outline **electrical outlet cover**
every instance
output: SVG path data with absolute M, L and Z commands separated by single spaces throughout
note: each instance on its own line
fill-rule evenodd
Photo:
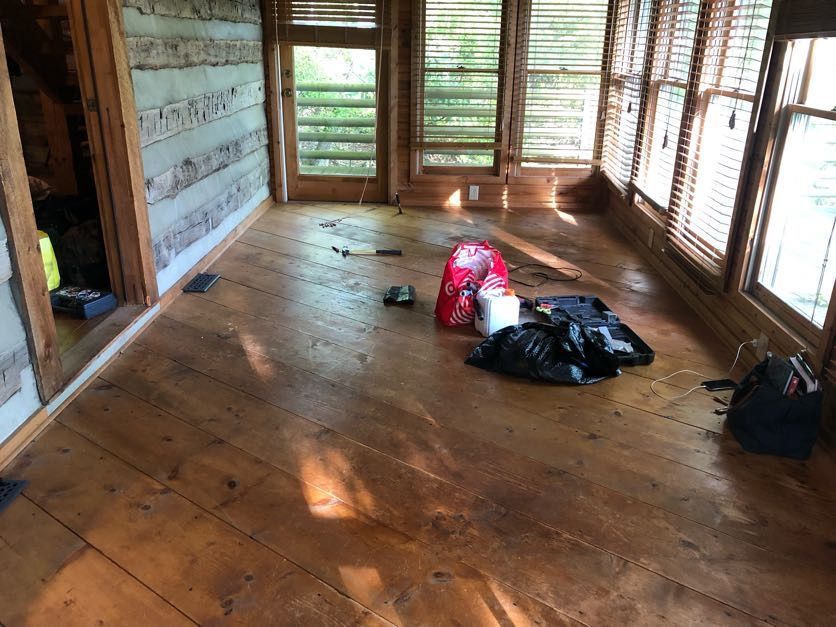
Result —
M 479 185 L 469 185 L 468 200 L 479 200 Z
M 761 332 L 756 349 L 756 354 L 759 360 L 763 360 L 766 356 L 768 350 L 769 344 L 769 338 L 764 334 L 766 333 Z

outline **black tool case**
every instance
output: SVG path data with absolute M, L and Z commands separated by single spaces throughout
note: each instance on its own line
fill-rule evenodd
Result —
M 635 350 L 631 353 L 614 352 L 622 366 L 647 365 L 654 361 L 655 353 L 630 327 L 620 321 L 619 317 L 605 304 L 595 296 L 573 296 L 556 296 L 536 297 L 535 302 L 535 309 L 542 305 L 551 306 L 550 314 L 545 314 L 552 323 L 568 320 L 576 321 L 584 326 L 597 329 L 601 327 L 607 327 L 613 339 L 629 342 Z

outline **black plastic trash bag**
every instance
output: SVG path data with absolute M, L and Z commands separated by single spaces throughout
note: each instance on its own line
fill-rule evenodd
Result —
M 585 328 L 576 322 L 565 321 L 555 325 L 533 322 L 507 327 L 492 334 L 473 350 L 465 363 L 487 370 L 556 383 L 589 384 L 620 374 L 618 359 L 613 352 L 606 337 L 597 330 Z

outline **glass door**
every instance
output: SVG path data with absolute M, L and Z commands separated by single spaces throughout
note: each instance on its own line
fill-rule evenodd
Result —
M 289 199 L 302 200 L 368 201 L 385 201 L 386 157 L 378 132 L 380 121 L 377 79 L 379 60 L 374 49 L 295 45 L 282 48 L 282 94 L 284 105 L 285 143 Z

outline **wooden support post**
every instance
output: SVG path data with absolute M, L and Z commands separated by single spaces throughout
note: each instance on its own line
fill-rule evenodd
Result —
M 398 128 L 398 98 L 399 84 L 398 80 L 399 70 L 399 35 L 398 22 L 400 9 L 398 0 L 390 0 L 387 7 L 388 17 L 384 27 L 389 28 L 388 57 L 388 78 L 387 82 L 388 102 L 388 123 L 387 136 L 388 144 L 387 148 L 388 162 L 387 201 L 390 203 L 394 202 L 394 196 L 398 189 L 399 161 L 397 132 Z
M 65 110 L 62 104 L 54 100 L 47 94 L 41 91 L 41 103 L 44 116 L 44 121 L 50 152 L 48 165 L 50 172 L 50 183 L 55 191 L 62 195 L 76 195 L 78 192 L 73 160 L 72 148 Z
M 112 211 L 102 210 L 103 230 L 105 234 L 109 265 L 118 264 L 120 268 L 118 275 L 120 284 L 112 286 L 127 304 L 152 304 L 158 300 L 158 295 L 140 149 L 140 139 L 130 67 L 128 62 L 121 2 L 117 0 L 104 0 L 97 2 L 70 1 L 68 5 L 71 28 L 78 62 L 82 93 L 87 101 L 87 119 L 92 145 L 97 143 L 93 135 L 99 133 L 101 145 L 92 147 L 98 152 L 97 185 L 100 189 L 100 203 L 104 199 L 111 205 Z
M 280 202 L 282 183 L 282 157 L 281 152 L 283 148 L 281 137 L 282 130 L 279 112 L 280 101 L 279 66 L 279 53 L 273 5 L 273 0 L 261 0 L 262 12 L 264 68 L 265 72 L 265 100 L 267 108 L 268 128 L 269 134 L 268 147 L 271 169 L 271 182 L 270 186 L 273 198 L 276 202 Z
M 7 230 L 12 267 L 17 276 L 12 278 L 12 284 L 21 311 L 41 397 L 45 402 L 58 391 L 63 381 L 63 375 L 55 327 L 38 239 L 34 213 L 20 139 L 4 47 L 2 33 L 0 33 L 0 215 Z

